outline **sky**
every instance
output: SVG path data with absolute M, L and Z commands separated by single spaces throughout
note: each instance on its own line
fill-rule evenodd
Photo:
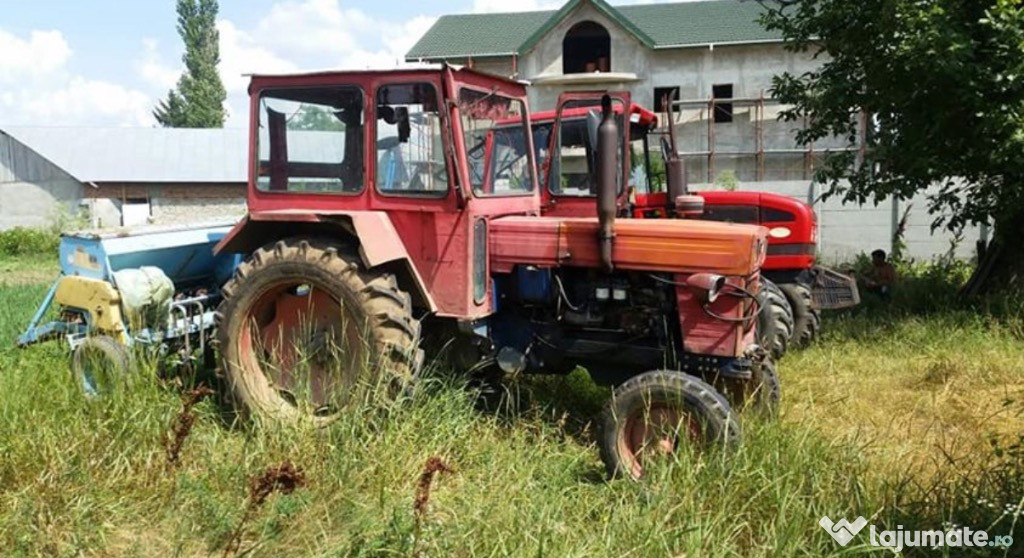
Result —
M 175 0 L 0 0 L 0 125 L 85 126 L 155 126 L 152 108 L 175 84 L 181 73 L 183 46 L 176 32 Z M 244 128 L 246 73 L 278 73 L 301 70 L 391 68 L 403 62 L 404 54 L 442 14 L 555 9 L 563 3 L 556 0 L 221 0 L 217 25 L 220 33 L 220 73 L 228 93 L 228 127 Z M 657 0 L 624 0 L 611 3 L 649 3 Z

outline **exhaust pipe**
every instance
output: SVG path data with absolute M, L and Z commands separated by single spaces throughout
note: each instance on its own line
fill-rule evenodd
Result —
M 602 119 L 598 129 L 597 154 L 597 211 L 599 223 L 598 239 L 601 264 L 605 271 L 611 273 L 614 269 L 612 256 L 614 233 L 614 222 L 617 209 L 616 191 L 618 170 L 618 148 L 619 134 L 612 107 L 611 97 L 605 94 L 602 98 Z
M 674 111 L 672 95 L 666 95 L 663 99 L 663 104 L 666 108 L 667 122 L 669 137 L 668 145 L 663 144 L 661 149 L 670 151 L 665 154 L 666 165 L 667 203 L 669 213 L 672 214 L 676 208 L 677 199 L 681 196 L 688 194 L 688 186 L 686 182 L 685 164 L 683 159 L 679 157 L 674 122 Z

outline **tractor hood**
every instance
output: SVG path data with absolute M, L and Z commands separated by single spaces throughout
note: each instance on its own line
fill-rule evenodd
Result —
M 765 256 L 767 230 L 761 226 L 687 220 L 663 219 L 620 219 L 616 221 L 612 259 L 616 269 L 672 273 L 690 273 L 707 272 L 730 276 L 747 276 L 759 270 Z M 599 269 L 601 262 L 598 246 L 594 241 L 599 229 L 598 219 L 592 218 L 510 216 L 491 220 L 490 230 L 491 272 L 510 273 L 516 264 L 546 267 L 566 266 Z

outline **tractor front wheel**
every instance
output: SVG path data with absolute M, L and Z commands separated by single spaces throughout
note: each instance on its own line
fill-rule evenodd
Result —
M 792 308 L 793 322 L 793 331 L 791 342 L 795 347 L 804 347 L 815 341 L 820 329 L 820 311 L 812 306 L 812 296 L 810 288 L 800 283 L 786 283 L 779 286 Z
M 641 478 L 645 470 L 645 465 L 656 459 L 669 456 L 685 443 L 703 448 L 718 445 L 732 446 L 739 438 L 740 430 L 727 400 L 710 385 L 698 378 L 682 372 L 661 370 L 644 373 L 632 378 L 616 388 L 603 413 L 600 443 L 601 456 L 610 476 Z
M 776 416 L 781 402 L 781 383 L 771 359 L 766 358 L 760 361 L 753 362 L 751 366 L 751 376 L 748 380 L 718 378 L 713 384 L 725 395 L 733 408 L 738 410 L 750 408 L 765 417 L 772 418 Z
M 218 335 L 222 370 L 230 399 L 242 416 L 290 420 L 308 416 L 317 427 L 333 421 L 356 389 L 382 387 L 390 394 L 413 378 L 423 360 L 418 345 L 421 324 L 413 318 L 410 296 L 400 289 L 393 275 L 364 269 L 358 256 L 322 241 L 284 240 L 260 248 L 238 267 L 233 278 L 223 288 L 224 299 L 218 312 Z

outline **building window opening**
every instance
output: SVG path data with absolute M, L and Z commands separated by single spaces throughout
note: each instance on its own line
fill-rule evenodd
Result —
M 608 31 L 601 25 L 592 21 L 584 21 L 575 25 L 567 32 L 563 41 L 563 74 L 603 72 L 609 72 L 611 68 L 611 40 Z
M 712 86 L 712 96 L 714 100 L 714 123 L 729 123 L 733 121 L 733 103 L 729 102 L 720 102 L 723 100 L 728 101 L 733 99 L 733 84 L 721 84 Z
M 654 90 L 654 102 L 655 112 L 667 112 L 668 107 L 665 101 L 672 102 L 680 100 L 680 91 L 679 87 L 656 87 Z

